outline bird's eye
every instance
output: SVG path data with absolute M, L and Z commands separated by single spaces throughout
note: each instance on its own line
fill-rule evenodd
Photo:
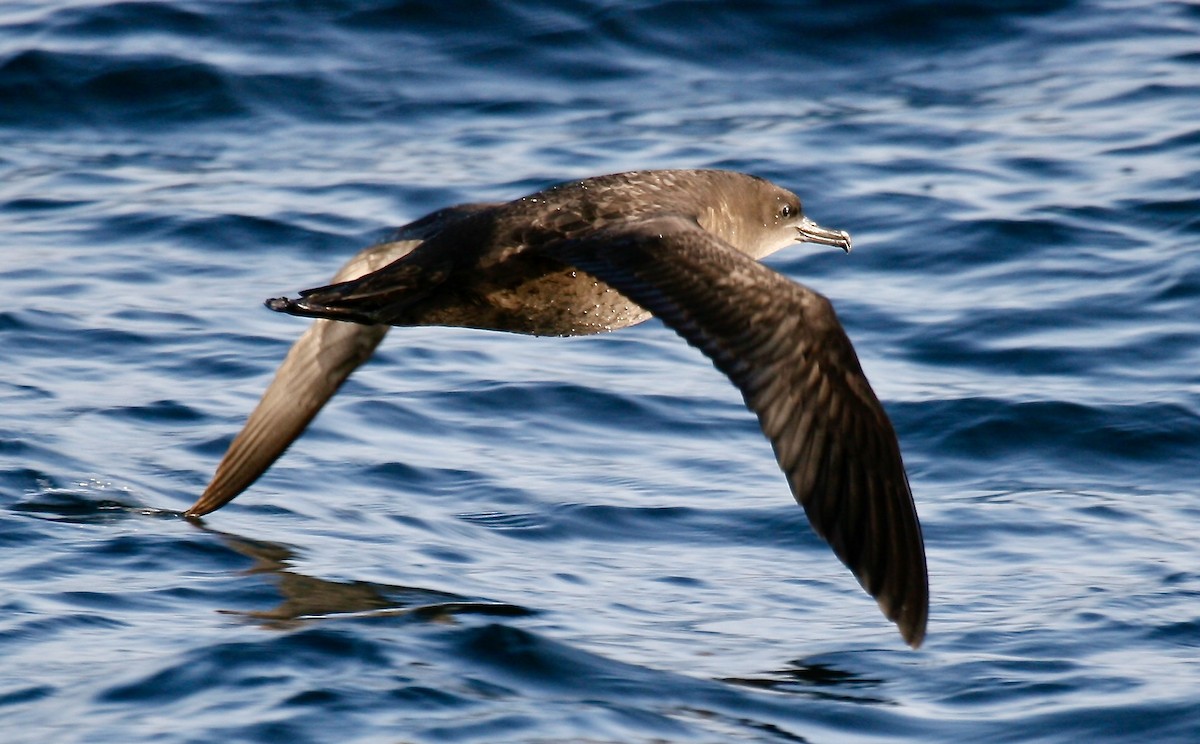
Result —
M 792 209 L 789 204 L 784 204 L 779 211 L 779 216 L 784 218 L 789 217 L 792 213 Z

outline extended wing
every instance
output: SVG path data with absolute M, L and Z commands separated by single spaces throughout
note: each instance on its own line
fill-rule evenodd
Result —
M 390 328 L 383 325 L 364 325 L 322 319 L 315 322 L 293 346 L 241 431 L 234 439 L 201 497 L 186 512 L 187 516 L 198 517 L 216 510 L 244 491 L 274 463 L 300 434 L 356 368 L 367 360 Z M 333 282 L 346 282 L 371 273 L 396 262 L 452 221 L 490 206 L 482 204 L 465 204 L 437 211 L 400 229 L 385 242 L 368 247 L 349 260 L 333 278 Z
M 707 356 L 735 383 L 758 418 L 797 501 L 803 506 L 816 533 L 823 537 L 914 648 L 923 641 L 928 613 L 928 588 L 923 539 L 894 429 L 867 381 L 852 346 L 827 299 L 767 268 L 681 216 L 623 222 L 549 247 L 550 253 L 597 277 L 654 314 Z

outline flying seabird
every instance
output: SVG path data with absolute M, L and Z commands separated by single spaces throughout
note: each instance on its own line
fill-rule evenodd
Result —
M 269 387 L 225 455 L 205 492 L 186 514 L 196 518 L 220 508 L 246 489 L 282 454 L 353 371 L 368 358 L 391 326 L 453 326 L 551 336 L 585 335 L 625 327 L 655 316 L 704 353 L 739 388 L 770 442 L 794 496 L 803 507 L 815 532 L 826 540 L 913 648 L 923 642 L 928 612 L 928 583 L 921 531 L 894 429 L 862 370 L 853 348 L 828 299 L 757 261 L 794 241 L 827 244 L 851 251 L 849 234 L 823 228 L 804 216 L 797 196 L 761 178 L 722 170 L 651 170 L 613 174 L 564 183 L 506 203 L 466 204 L 439 210 L 398 230 L 390 240 L 363 250 L 344 266 L 329 285 L 266 301 L 270 310 L 319 319 L 293 346 Z

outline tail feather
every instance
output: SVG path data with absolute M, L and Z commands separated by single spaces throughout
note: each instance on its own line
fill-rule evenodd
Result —
M 274 298 L 265 301 L 265 306 L 272 311 L 289 314 L 294 316 L 344 321 L 367 325 L 372 325 L 379 322 L 369 315 L 357 311 L 352 308 L 325 305 L 316 303 L 302 296 L 294 300 L 286 297 Z

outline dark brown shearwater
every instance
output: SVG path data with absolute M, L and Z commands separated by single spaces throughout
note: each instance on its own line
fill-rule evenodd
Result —
M 441 210 L 400 229 L 390 241 L 365 249 L 338 272 L 333 284 L 266 302 L 272 310 L 319 319 L 293 347 L 200 499 L 186 513 L 194 518 L 216 510 L 242 492 L 280 456 L 356 367 L 368 358 L 390 326 L 445 325 L 541 335 L 582 335 L 626 327 L 654 315 L 713 360 L 741 391 L 748 407 L 757 415 L 792 491 L 813 525 L 914 648 L 923 640 L 928 612 L 928 585 L 922 536 L 895 432 L 862 370 L 852 346 L 827 299 L 756 261 L 797 240 L 851 248 L 848 233 L 822 228 L 804 216 L 797 196 L 761 178 L 716 169 L 623 172 L 566 183 L 507 203 L 462 205 Z

